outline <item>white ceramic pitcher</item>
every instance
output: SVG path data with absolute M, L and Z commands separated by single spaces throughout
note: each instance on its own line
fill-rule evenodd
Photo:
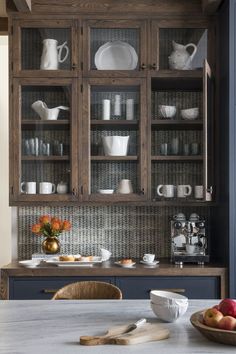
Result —
M 41 59 L 40 69 L 43 70 L 57 70 L 59 67 L 59 63 L 63 63 L 67 58 L 69 54 L 69 49 L 67 45 L 66 46 L 67 42 L 65 42 L 61 45 L 58 46 L 58 41 L 54 39 L 44 39 L 43 42 L 43 49 Z M 62 58 L 62 51 L 64 47 L 66 51 L 66 53 L 63 59 Z
M 52 108 L 51 109 L 47 107 L 46 103 L 40 100 L 36 100 L 31 106 L 34 111 L 39 115 L 42 120 L 57 120 L 60 110 L 69 110 L 69 107 L 64 106 L 60 106 Z
M 128 146 L 129 136 L 106 136 L 102 138 L 103 145 L 105 156 L 127 156 Z
M 186 45 L 179 44 L 174 41 L 172 41 L 173 49 L 173 51 L 169 57 L 169 63 L 170 69 L 179 70 L 191 70 L 192 68 L 192 61 L 197 51 L 197 47 L 194 43 L 190 43 Z M 193 47 L 194 49 L 192 54 L 190 55 L 187 50 L 188 47 Z

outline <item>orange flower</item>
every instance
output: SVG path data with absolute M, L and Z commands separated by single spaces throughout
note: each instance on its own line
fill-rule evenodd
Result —
M 46 224 L 50 223 L 51 219 L 51 217 L 47 215 L 45 215 L 41 217 L 40 218 L 39 220 L 41 224 Z
M 59 231 L 61 227 L 60 222 L 56 221 L 54 221 L 51 223 L 51 227 L 53 231 Z
M 39 234 L 41 229 L 41 225 L 39 224 L 34 224 L 31 229 L 32 232 L 38 234 Z
M 63 225 L 62 229 L 66 231 L 69 231 L 71 228 L 71 223 L 69 221 L 65 220 L 63 223 Z

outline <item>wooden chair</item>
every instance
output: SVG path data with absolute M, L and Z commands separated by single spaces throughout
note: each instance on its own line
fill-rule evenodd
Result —
M 122 294 L 121 290 L 117 287 L 111 284 L 103 282 L 95 281 L 81 281 L 83 282 L 78 282 L 66 285 L 66 286 L 58 290 L 53 297 L 52 300 L 69 299 L 67 300 L 78 299 L 122 299 Z

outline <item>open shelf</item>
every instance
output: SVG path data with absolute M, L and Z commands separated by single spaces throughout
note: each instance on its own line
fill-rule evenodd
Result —
M 151 159 L 153 161 L 159 161 L 166 162 L 171 161 L 183 161 L 188 162 L 186 161 L 192 162 L 197 161 L 201 161 L 203 160 L 203 156 L 201 155 L 193 155 L 185 156 L 167 155 L 163 156 L 165 155 L 161 156 L 152 156 Z
M 55 129 L 69 129 L 70 125 L 70 120 L 44 120 L 46 121 L 38 120 L 22 120 L 21 123 L 22 129 L 35 130 L 36 127 L 42 129 L 50 129 L 48 130 Z
M 56 156 L 52 155 L 54 156 L 22 156 L 21 160 L 24 161 L 36 161 L 34 162 L 41 161 L 69 161 L 69 157 L 68 155 L 60 156 Z
M 180 120 L 172 120 L 162 119 L 164 120 L 159 119 L 153 120 L 152 118 L 151 125 L 152 123 L 152 128 L 162 130 L 167 130 L 165 129 L 172 130 L 199 130 L 203 129 L 203 121 L 201 120 L 190 121 Z
M 138 160 L 138 157 L 136 156 L 91 156 L 91 160 L 94 161 L 134 161 Z
M 138 124 L 140 123 L 136 120 L 131 121 L 122 119 L 123 120 L 118 120 L 113 119 L 115 120 L 91 120 L 91 125 L 92 129 L 93 127 L 97 129 L 105 129 L 103 128 L 110 129 L 126 130 L 129 129 L 138 129 Z

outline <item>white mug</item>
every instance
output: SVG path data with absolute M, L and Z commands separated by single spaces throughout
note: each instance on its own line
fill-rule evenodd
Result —
M 124 194 L 128 194 L 133 193 L 133 190 L 131 181 L 127 179 L 122 179 L 119 183 L 118 190 L 117 188 L 117 193 Z
M 193 254 L 194 253 L 196 248 L 195 245 L 186 244 L 186 252 L 189 254 Z
M 178 185 L 177 188 L 177 197 L 179 198 L 183 198 L 187 196 L 191 195 L 192 191 L 192 187 L 189 185 Z
M 102 104 L 103 102 L 102 108 L 103 106 L 102 115 L 102 119 L 105 120 L 110 120 L 110 105 L 111 101 L 108 99 L 103 99 Z
M 36 194 L 36 182 L 22 182 L 21 185 L 21 193 L 30 194 Z
M 157 193 L 159 196 L 163 196 L 167 198 L 173 198 L 175 193 L 174 194 L 175 190 L 175 186 L 173 185 L 158 185 L 157 189 Z
M 39 185 L 39 193 L 42 194 L 51 194 L 55 193 L 56 189 L 56 188 L 55 184 L 54 184 L 50 182 L 40 182 Z
M 149 263 L 153 262 L 155 258 L 155 254 L 144 254 L 143 259 L 144 262 L 148 262 Z
M 203 192 L 204 188 L 203 190 L 203 185 L 196 185 L 194 188 L 194 195 L 196 199 L 203 199 Z

